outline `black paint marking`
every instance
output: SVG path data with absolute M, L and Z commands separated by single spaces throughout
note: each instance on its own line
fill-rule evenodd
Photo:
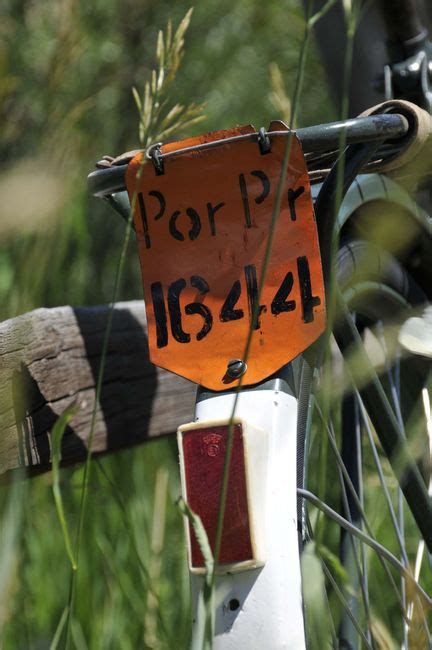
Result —
M 164 195 L 160 192 L 156 190 L 153 190 L 149 192 L 149 196 L 153 196 L 158 200 L 160 207 L 159 212 L 154 216 L 154 220 L 157 220 L 161 218 L 165 212 L 166 202 Z
M 169 229 L 170 233 L 173 237 L 179 241 L 184 241 L 184 237 L 182 233 L 176 228 L 176 221 L 177 219 L 180 215 L 181 214 L 179 210 L 178 210 L 174 212 L 170 218 L 169 223 Z
M 257 309 L 258 299 L 258 286 L 257 282 L 256 269 L 255 265 L 249 265 L 244 267 L 248 299 L 249 316 L 254 330 L 260 329 L 260 321 L 259 317 L 266 306 L 260 304 Z
M 198 289 L 201 295 L 205 295 L 209 290 L 209 286 L 207 282 L 202 276 L 194 275 L 192 275 L 190 280 L 191 284 L 194 288 Z
M 236 280 L 233 284 L 223 305 L 220 311 L 220 315 L 219 317 L 222 322 L 227 322 L 240 319 L 244 317 L 244 311 L 241 309 L 234 309 L 235 306 L 240 296 L 241 292 L 241 284 L 239 280 Z
M 247 187 L 244 174 L 242 172 L 239 176 L 239 181 L 240 189 L 243 205 L 245 219 L 247 228 L 251 228 L 252 225 L 250 211 L 248 195 L 247 191 Z
M 207 208 L 209 223 L 210 225 L 211 235 L 214 236 L 216 235 L 216 231 L 215 216 L 216 212 L 224 206 L 225 206 L 225 202 L 221 202 L 214 206 L 209 202 L 208 204 L 207 202 Z
M 160 348 L 167 346 L 168 342 L 167 319 L 163 290 L 161 282 L 156 282 L 151 284 L 151 290 L 154 314 L 155 316 L 156 327 L 157 347 Z
M 271 304 L 271 313 L 276 316 L 283 312 L 287 312 L 292 311 L 296 308 L 296 304 L 295 300 L 287 300 L 287 298 L 290 294 L 292 290 L 293 286 L 293 276 L 292 272 L 288 272 L 286 275 Z
M 203 339 L 208 333 L 212 329 L 213 319 L 210 309 L 202 303 L 195 302 L 187 304 L 184 311 L 189 315 L 199 314 L 203 319 L 203 325 L 200 331 L 197 333 L 196 338 L 199 341 Z M 209 290 L 209 284 L 200 276 L 192 276 L 190 281 L 192 286 L 198 289 L 201 295 L 205 295 Z
M 174 339 L 180 343 L 190 343 L 190 334 L 185 332 L 182 328 L 182 321 L 180 307 L 180 301 L 179 299 L 181 291 L 186 287 L 186 282 L 182 277 L 180 279 L 174 282 L 169 286 L 168 293 L 168 306 L 171 324 L 171 331 Z
M 256 204 L 261 204 L 265 200 L 269 194 L 270 190 L 270 182 L 268 177 L 263 171 L 259 170 L 251 171 L 251 175 L 255 176 L 260 179 L 263 185 L 263 191 L 255 200 Z
M 291 189 L 288 190 L 288 200 L 290 212 L 291 220 L 296 221 L 295 201 L 303 194 L 305 190 L 304 186 L 301 186 L 295 190 Z
M 138 194 L 138 201 L 140 212 L 143 228 L 145 244 L 147 249 L 151 249 L 151 243 L 150 236 L 148 230 L 148 226 L 147 217 L 144 200 L 143 196 L 140 191 Z
M 321 304 L 320 297 L 312 295 L 311 280 L 310 275 L 309 264 L 306 256 L 297 258 L 297 265 L 299 281 L 302 306 L 302 317 L 304 322 L 308 323 L 314 320 L 313 308 Z
M 193 240 L 197 238 L 201 230 L 201 221 L 198 213 L 192 208 L 187 208 L 186 213 L 190 219 L 192 225 L 188 233 L 189 238 Z M 180 210 L 176 210 L 172 215 L 169 222 L 169 231 L 172 236 L 179 241 L 184 241 L 185 238 L 182 232 L 177 228 L 176 224 L 177 220 L 181 214 Z
M 194 241 L 198 236 L 201 230 L 201 221 L 198 212 L 192 208 L 187 208 L 186 214 L 190 217 L 192 226 L 189 232 L 189 238 Z

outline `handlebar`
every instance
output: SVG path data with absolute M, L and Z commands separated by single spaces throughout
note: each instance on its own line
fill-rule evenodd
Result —
M 333 151 L 338 149 L 341 137 L 344 132 L 346 145 L 360 143 L 391 140 L 395 144 L 400 145 L 409 131 L 409 123 L 405 116 L 400 114 L 382 113 L 382 114 L 302 128 L 295 131 L 301 143 L 305 154 Z M 115 165 L 115 161 L 112 166 L 91 172 L 88 177 L 88 186 L 91 193 L 95 196 L 102 198 L 107 198 L 111 195 L 125 190 L 125 174 L 128 164 Z M 258 142 L 263 135 L 271 139 L 277 137 L 289 137 L 289 131 L 274 131 L 266 132 L 262 131 L 214 141 L 174 151 L 159 154 L 159 159 L 165 159 L 182 154 L 187 152 L 220 146 L 229 142 L 244 140 L 250 140 Z

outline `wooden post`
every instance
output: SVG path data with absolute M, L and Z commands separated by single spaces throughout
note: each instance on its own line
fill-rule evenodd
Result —
M 0 323 L 0 474 L 4 475 L 22 467 L 27 467 L 30 474 L 50 470 L 51 451 L 50 434 L 54 422 L 69 404 L 76 402 L 77 412 L 65 432 L 62 447 L 62 458 L 65 463 L 81 461 L 85 458 L 95 395 L 95 391 L 108 312 L 108 306 L 77 308 L 67 306 L 48 309 L 40 309 Z M 98 406 L 92 451 L 96 453 L 108 452 L 143 442 L 155 437 L 175 432 L 178 425 L 191 420 L 193 416 L 195 385 L 168 372 L 155 368 L 148 359 L 145 313 L 142 301 L 116 303 L 100 399 Z

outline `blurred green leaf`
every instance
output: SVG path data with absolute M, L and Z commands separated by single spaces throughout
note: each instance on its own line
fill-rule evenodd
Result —
M 322 557 L 326 564 L 330 566 L 336 576 L 347 586 L 349 582 L 349 579 L 347 573 L 340 560 L 339 557 L 323 544 L 319 544 L 316 549 L 318 556 Z
M 306 612 L 306 628 L 308 643 L 308 647 L 312 650 L 321 650 L 331 647 L 331 642 L 330 627 L 327 613 L 328 611 L 328 605 L 326 599 L 324 574 L 319 556 L 317 554 L 314 542 L 309 542 L 303 551 L 301 558 L 302 582 L 303 595 Z
M 53 427 L 51 435 L 52 447 L 52 462 L 53 484 L 53 493 L 58 517 L 62 531 L 65 545 L 71 564 L 73 570 L 77 570 L 77 563 L 73 551 L 69 532 L 64 510 L 60 482 L 61 443 L 66 427 L 76 412 L 76 402 L 67 407 L 59 417 Z
M 22 477 L 13 482 L 7 498 L 1 522 L 0 533 L 0 643 L 3 647 L 3 627 L 8 618 L 8 614 L 9 602 L 14 590 L 14 581 L 16 577 L 19 553 L 19 536 L 22 524 L 22 518 L 23 500 L 25 496 L 26 488 L 22 481 Z

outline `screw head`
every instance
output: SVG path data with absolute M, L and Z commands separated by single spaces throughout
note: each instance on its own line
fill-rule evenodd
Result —
M 243 361 L 239 359 L 231 359 L 227 365 L 227 369 L 226 373 L 229 378 L 235 379 L 240 377 L 246 372 L 247 368 L 247 364 Z

